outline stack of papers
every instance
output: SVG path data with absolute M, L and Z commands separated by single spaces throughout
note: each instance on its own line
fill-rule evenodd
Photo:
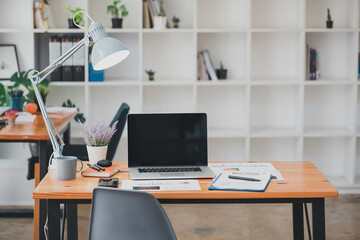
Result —
M 272 180 L 284 180 L 284 179 L 279 171 L 270 163 L 209 163 L 209 166 L 216 176 L 223 172 L 230 172 L 228 171 L 234 172 L 234 171 L 246 173 L 262 173 L 269 172 L 272 176 Z
M 61 107 L 53 106 L 49 106 L 51 107 L 46 107 L 47 112 L 50 113 L 73 113 L 77 111 L 77 108 Z
M 15 120 L 16 123 L 31 123 L 36 119 L 36 115 L 26 114 L 19 114 Z
M 209 190 L 220 190 L 243 191 L 265 191 L 265 190 L 271 179 L 271 175 L 269 172 L 261 173 L 250 173 L 234 172 L 228 171 L 230 172 L 222 172 L 215 180 L 209 188 Z
M 182 191 L 201 190 L 201 188 L 198 181 L 196 180 L 148 180 L 144 181 L 124 180 L 122 183 L 121 189 L 133 190 L 148 191 Z

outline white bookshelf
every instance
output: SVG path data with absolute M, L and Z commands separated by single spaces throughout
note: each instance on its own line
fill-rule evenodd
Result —
M 124 19 L 124 29 L 111 29 L 110 16 L 106 14 L 106 5 L 112 1 L 82 0 L 51 1 L 56 28 L 46 31 L 32 28 L 32 3 L 26 0 L 12 1 L 0 1 L 0 44 L 13 43 L 17 45 L 21 69 L 44 68 L 48 63 L 47 43 L 49 36 L 59 34 L 83 34 L 82 30 L 68 30 L 65 9 L 67 5 L 84 8 L 95 20 L 103 23 L 109 35 L 122 41 L 131 51 L 129 58 L 113 68 L 106 70 L 104 82 L 88 82 L 87 65 L 85 82 L 51 82 L 53 90 L 48 97 L 48 104 L 60 104 L 69 97 L 85 114 L 89 122 L 99 119 L 111 120 L 121 102 L 127 102 L 131 107 L 131 112 L 206 112 L 208 116 L 209 138 L 209 161 L 313 161 L 336 186 L 344 188 L 360 188 L 360 85 L 358 81 L 359 21 L 360 4 L 358 0 L 165 0 L 164 7 L 169 17 L 178 16 L 181 20 L 179 29 L 154 30 L 142 28 L 142 0 L 124 0 L 130 15 Z M 197 81 L 196 52 L 208 48 L 216 68 L 222 60 L 228 71 L 228 79 L 224 81 Z M 320 59 L 321 80 L 308 82 L 305 72 L 306 44 L 317 49 Z M 331 8 L 334 29 L 325 29 L 326 8 Z M 117 157 L 121 160 L 127 160 L 126 140 L 121 142 Z M 155 81 L 149 82 L 143 69 L 156 70 Z M 18 4 L 23 5 L 21 17 L 12 22 L 12 11 L 18 11 Z M 72 137 L 79 137 L 77 125 L 73 123 Z

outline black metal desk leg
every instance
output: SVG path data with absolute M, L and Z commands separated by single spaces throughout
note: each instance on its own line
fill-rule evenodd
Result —
M 324 199 L 322 198 L 320 199 L 315 199 L 312 203 L 312 210 L 313 230 L 313 240 L 325 240 L 326 237 L 325 232 L 325 210 Z
M 70 131 L 70 123 L 69 123 L 66 129 L 63 134 L 63 140 L 65 144 L 70 144 L 70 136 L 71 138 Z
M 52 240 L 60 240 L 60 202 L 56 200 L 48 200 L 48 229 L 49 239 Z
M 304 240 L 304 228 L 303 209 L 303 203 L 299 201 L 297 201 L 292 203 L 293 213 L 293 239 L 296 240 Z
M 48 166 L 47 151 L 47 141 L 40 141 L 38 142 L 39 148 L 39 180 L 41 181 L 44 177 L 46 175 Z M 44 229 L 44 227 L 46 219 L 46 213 L 47 215 L 46 208 L 46 200 L 40 200 L 39 203 L 39 239 L 41 240 L 45 240 Z
M 67 232 L 68 240 L 77 240 L 78 238 L 78 230 L 77 211 L 77 204 L 66 204 L 67 208 Z

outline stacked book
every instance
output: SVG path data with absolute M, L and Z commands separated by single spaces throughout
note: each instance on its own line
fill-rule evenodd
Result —
M 158 16 L 160 12 L 160 0 L 143 0 L 143 28 L 153 28 L 154 24 L 154 16 Z M 170 28 L 170 23 L 168 19 L 165 27 Z
M 218 80 L 214 66 L 211 59 L 210 54 L 208 50 L 205 50 L 198 52 L 197 59 L 197 79 L 200 80 L 211 80 L 215 81 Z
M 307 47 L 307 53 L 306 60 L 307 60 L 306 64 L 307 68 L 307 79 L 310 80 L 316 80 L 320 79 L 319 60 L 319 56 L 317 51 L 315 50 L 317 49 L 310 48 L 308 44 Z

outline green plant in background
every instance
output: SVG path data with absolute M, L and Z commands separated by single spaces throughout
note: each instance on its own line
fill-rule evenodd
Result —
M 146 73 L 150 76 L 155 74 L 155 72 L 151 69 L 149 70 L 145 70 Z
M 84 11 L 83 9 L 76 7 L 78 8 L 73 9 L 72 10 L 70 5 L 69 4 L 66 8 L 67 12 L 68 10 L 68 14 L 67 14 L 69 19 L 73 17 L 75 13 L 77 13 L 79 11 Z M 81 12 L 82 13 L 78 13 L 75 17 L 75 23 L 82 26 L 84 25 L 83 15 L 85 15 Z M 71 15 L 69 14 L 70 12 L 71 14 Z
M 327 19 L 329 22 L 332 21 L 331 14 L 330 15 L 330 10 L 328 7 L 327 12 Z
M 10 88 L 14 88 L 19 89 L 22 85 L 27 91 L 27 93 L 24 99 L 25 103 L 29 103 L 34 102 L 32 103 L 37 103 L 36 95 L 35 94 L 31 81 L 27 78 L 28 74 L 28 73 L 33 70 L 31 69 L 27 71 L 23 71 L 18 74 L 17 72 L 12 75 L 9 81 L 13 83 L 13 84 Z M 50 82 L 48 80 L 44 80 L 38 86 L 41 95 L 45 103 L 47 96 L 51 90 L 50 90 L 49 86 Z
M 165 17 L 165 12 L 163 6 L 163 4 L 164 0 L 160 0 L 160 10 L 158 16 L 163 17 Z
M 220 62 L 220 70 L 224 70 L 225 69 L 223 64 L 221 60 Z
M 79 113 L 74 117 L 75 121 L 78 122 L 84 123 L 86 121 L 86 117 L 85 119 L 84 114 L 79 112 L 79 108 L 77 108 L 75 104 L 71 102 L 71 100 L 69 99 L 67 100 L 62 103 L 62 107 L 67 107 L 72 108 L 76 107 Z
M 10 100 L 7 92 L 3 84 L 1 82 L 0 84 L 0 106 L 9 106 L 10 104 Z
M 108 5 L 107 8 L 107 13 L 110 13 L 113 17 L 114 18 L 119 18 L 119 9 L 121 12 L 121 17 L 126 17 L 128 14 L 129 13 L 126 8 L 124 4 L 123 4 L 118 7 L 117 5 L 122 1 L 120 0 L 115 0 L 112 5 Z
M 181 22 L 180 21 L 180 19 L 178 17 L 174 16 L 173 15 L 172 22 L 177 23 Z

